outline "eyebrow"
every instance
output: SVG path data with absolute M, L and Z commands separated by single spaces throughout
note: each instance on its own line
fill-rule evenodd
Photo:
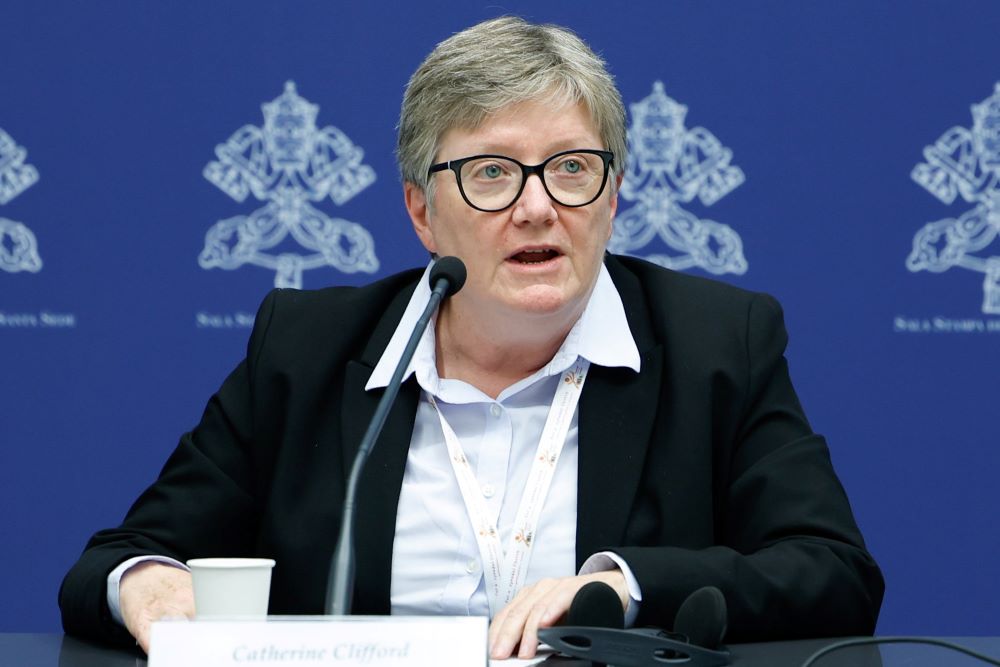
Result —
M 590 141 L 568 141 L 564 142 L 560 141 L 553 144 L 549 144 L 546 150 L 542 152 L 541 161 L 553 155 L 564 151 L 577 149 L 582 150 L 607 150 L 600 141 L 596 142 L 592 145 Z M 483 144 L 481 149 L 451 159 L 459 159 L 470 156 L 477 155 L 486 155 L 486 154 L 503 156 L 516 159 L 524 163 L 528 163 L 521 157 L 514 154 L 517 151 L 512 151 L 509 146 L 503 147 L 502 144 L 489 143 Z

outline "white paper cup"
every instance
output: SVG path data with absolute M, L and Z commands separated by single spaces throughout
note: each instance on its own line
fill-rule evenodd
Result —
M 267 616 L 271 574 L 275 561 L 271 559 L 243 558 L 201 558 L 188 560 L 186 564 L 191 569 L 194 593 L 196 618 L 200 619 L 216 617 L 243 617 L 262 618 Z

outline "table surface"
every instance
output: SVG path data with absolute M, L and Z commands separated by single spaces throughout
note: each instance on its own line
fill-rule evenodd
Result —
M 21 667 L 144 667 L 147 661 L 141 651 L 111 648 L 55 633 L 0 633 L 0 664 Z M 938 647 L 922 645 L 901 644 L 847 648 L 817 662 L 816 667 L 861 667 L 926 666 L 970 667 L 987 664 L 973 658 Z M 816 650 L 836 642 L 836 638 L 732 645 L 728 647 L 732 654 L 734 667 L 797 667 Z M 1000 656 L 1000 637 L 960 637 L 945 639 L 996 658 Z

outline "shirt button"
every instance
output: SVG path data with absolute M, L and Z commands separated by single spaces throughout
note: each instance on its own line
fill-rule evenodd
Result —
M 466 567 L 466 571 L 471 574 L 476 572 L 478 569 L 478 562 L 476 559 L 472 559 L 467 562 Z
M 499 417 L 501 413 L 501 408 L 499 404 L 493 403 L 490 408 L 491 414 L 495 417 Z
M 492 498 L 496 492 L 495 487 L 491 484 L 484 484 L 481 489 L 482 493 L 485 498 Z

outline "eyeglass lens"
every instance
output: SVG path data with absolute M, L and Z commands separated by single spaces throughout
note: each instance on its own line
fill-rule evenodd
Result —
M 461 169 L 461 183 L 467 199 L 476 207 L 491 210 L 506 208 L 516 199 L 521 189 L 524 176 L 521 166 L 512 160 L 498 157 L 483 157 L 466 162 Z M 588 153 L 568 153 L 555 156 L 544 165 L 544 183 L 550 196 L 559 203 L 568 206 L 579 206 L 590 202 L 596 197 L 603 183 L 605 166 L 601 156 Z

